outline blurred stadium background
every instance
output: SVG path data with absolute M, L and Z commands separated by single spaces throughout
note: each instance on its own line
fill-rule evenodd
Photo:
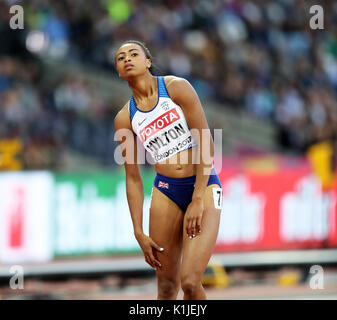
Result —
M 113 51 L 122 40 L 137 39 L 145 42 L 152 52 L 157 75 L 173 74 L 188 79 L 196 89 L 202 101 L 211 130 L 222 128 L 222 154 L 216 159 L 224 190 L 223 209 L 218 239 L 210 265 L 205 274 L 204 282 L 210 299 L 337 299 L 337 181 L 336 177 L 337 137 L 337 1 L 303 0 L 167 0 L 157 1 L 117 0 L 88 1 L 80 0 L 33 0 L 22 1 L 0 0 L 0 299 L 155 299 L 156 287 L 154 273 L 145 263 L 134 236 L 125 194 L 124 169 L 113 160 L 117 144 L 114 140 L 113 118 L 131 95 L 127 84 L 119 79 L 113 64 Z M 154 176 L 153 168 L 147 164 L 141 168 L 145 186 L 144 226 L 146 231 L 151 188 Z M 324 30 L 310 29 L 310 6 L 319 4 L 324 8 Z M 9 25 L 11 17 L 10 6 L 20 4 L 24 10 L 24 29 L 12 30 Z M 15 272 L 14 265 L 22 266 L 24 271 L 24 290 L 12 290 L 8 283 Z M 319 273 L 315 265 L 321 266 L 324 273 L 324 289 L 312 290 L 313 277 Z

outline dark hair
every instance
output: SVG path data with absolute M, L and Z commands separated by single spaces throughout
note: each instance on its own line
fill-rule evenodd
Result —
M 154 74 L 154 70 L 153 59 L 152 55 L 150 51 L 144 43 L 140 41 L 136 40 L 126 40 L 128 41 L 124 41 L 118 48 L 119 48 L 123 45 L 130 43 L 136 44 L 140 46 L 145 54 L 147 59 L 150 59 L 151 61 L 151 66 L 149 69 L 150 73 L 153 74 Z M 114 58 L 115 64 L 116 67 L 116 53 Z

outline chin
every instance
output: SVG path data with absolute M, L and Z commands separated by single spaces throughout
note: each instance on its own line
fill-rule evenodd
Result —
M 124 76 L 126 77 L 138 75 L 139 71 L 138 73 L 135 69 L 129 69 L 131 70 L 124 71 Z

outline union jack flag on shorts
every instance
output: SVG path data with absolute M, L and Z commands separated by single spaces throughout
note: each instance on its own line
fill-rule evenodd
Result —
M 169 187 L 168 183 L 167 183 L 160 181 L 159 182 L 158 187 L 160 187 L 168 189 Z

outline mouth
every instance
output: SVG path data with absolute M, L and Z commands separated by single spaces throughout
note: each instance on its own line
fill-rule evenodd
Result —
M 134 67 L 132 64 L 126 64 L 124 68 L 126 70 L 128 70 Z

